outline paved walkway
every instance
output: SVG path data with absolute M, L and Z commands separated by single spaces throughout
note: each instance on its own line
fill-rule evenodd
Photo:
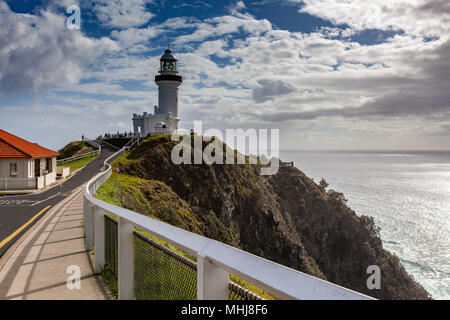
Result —
M 99 300 L 111 299 L 103 284 L 101 276 L 94 275 L 89 255 L 85 248 L 83 221 L 83 189 L 81 187 L 76 189 L 65 199 L 53 208 L 49 212 L 29 234 L 25 235 L 23 240 L 9 257 L 2 257 L 8 260 L 3 266 L 0 263 L 0 299 L 20 299 L 77 300 Z M 79 266 L 81 273 L 81 288 L 70 290 L 67 285 L 67 281 L 71 274 L 66 272 L 69 266 Z

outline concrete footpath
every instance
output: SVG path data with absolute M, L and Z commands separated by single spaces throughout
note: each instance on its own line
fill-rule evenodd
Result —
M 0 260 L 0 300 L 11 299 L 52 300 L 103 300 L 112 298 L 104 284 L 101 276 L 94 275 L 89 253 L 85 248 L 84 230 L 83 223 L 84 218 L 83 209 L 83 187 L 78 187 L 69 196 L 50 210 L 33 229 L 29 230 Z M 68 288 L 67 281 L 72 278 L 78 269 L 80 273 L 80 290 L 75 287 L 76 282 L 70 282 L 72 289 Z

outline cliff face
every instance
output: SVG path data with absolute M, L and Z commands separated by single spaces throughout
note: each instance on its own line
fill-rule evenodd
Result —
M 118 160 L 114 165 L 114 176 L 99 192 L 99 196 L 146 215 L 158 218 L 172 224 L 226 243 L 298 270 L 380 299 L 428 299 L 428 293 L 408 275 L 397 258 L 384 249 L 372 219 L 358 216 L 340 201 L 330 199 L 325 191 L 295 167 L 281 168 L 276 176 L 261 176 L 259 165 L 174 165 L 171 160 L 171 151 L 175 143 L 167 136 L 157 136 L 148 139 L 131 152 Z M 381 270 L 381 290 L 368 290 L 366 284 L 369 275 L 366 271 L 369 265 L 378 265 Z

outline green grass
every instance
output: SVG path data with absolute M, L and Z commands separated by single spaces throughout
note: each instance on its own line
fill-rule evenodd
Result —
M 118 283 L 109 270 L 105 269 L 104 269 L 101 274 L 104 280 L 107 285 L 111 290 L 113 295 L 117 298 L 118 298 Z
M 82 159 L 72 162 L 61 164 L 57 166 L 59 167 L 70 167 L 71 171 L 83 167 L 89 163 L 93 160 L 99 156 L 93 156 L 91 157 L 90 157 Z
M 133 160 L 128 159 L 128 157 L 130 153 L 130 151 L 126 151 L 117 159 L 112 163 L 112 166 L 117 165 L 121 165 L 119 164 L 125 165 L 132 161 Z
M 120 200 L 118 199 L 119 191 L 126 191 L 130 193 L 134 196 L 142 201 L 143 196 L 139 190 L 139 184 L 147 182 L 147 180 L 136 177 L 126 175 L 118 174 L 113 172 L 111 176 L 99 189 L 95 195 L 96 198 L 114 205 L 122 207 Z

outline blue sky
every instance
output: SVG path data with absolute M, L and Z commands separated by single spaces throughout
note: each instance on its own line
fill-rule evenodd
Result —
M 325 0 L 172 1 L 166 0 L 88 0 L 10 1 L 0 0 L 0 128 L 57 150 L 83 134 L 93 137 L 106 132 L 132 130 L 132 113 L 151 112 L 157 100 L 157 88 L 154 82 L 160 56 L 170 42 L 180 62 L 179 68 L 185 80 L 180 90 L 180 112 L 182 128 L 191 129 L 193 120 L 203 120 L 205 128 L 280 128 L 282 149 L 450 149 L 450 71 L 448 66 L 450 5 L 445 0 L 351 1 Z M 66 9 L 71 4 L 80 5 L 82 22 L 81 30 L 70 30 L 65 27 Z

